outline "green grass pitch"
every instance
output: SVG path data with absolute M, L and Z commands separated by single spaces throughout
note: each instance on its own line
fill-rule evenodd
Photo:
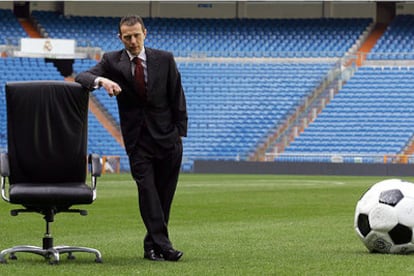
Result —
M 137 207 L 137 189 L 129 174 L 104 175 L 98 179 L 98 196 L 94 204 L 85 207 L 90 214 L 85 217 L 75 214 L 62 213 L 57 215 L 51 229 L 57 245 L 64 244 L 98 248 L 103 256 L 103 264 L 94 263 L 94 254 L 76 253 L 76 260 L 68 260 L 63 254 L 59 265 L 50 265 L 41 256 L 25 253 L 17 253 L 18 260 L 9 260 L 7 264 L 0 265 L 0 275 L 198 275 L 388 275 L 409 275 L 414 273 L 414 256 L 370 254 L 359 240 L 353 228 L 354 210 L 359 198 L 371 185 L 387 177 L 302 176 L 288 175 L 220 175 L 182 174 L 173 204 L 169 229 L 171 238 L 176 248 L 185 252 L 180 262 L 151 262 L 143 259 L 142 239 L 145 232 Z M 22 214 L 11 218 L 9 211 L 13 206 L 1 201 L 0 206 L 0 249 L 23 244 L 40 245 L 45 228 L 43 218 L 38 214 Z M 410 182 L 414 179 L 404 178 Z

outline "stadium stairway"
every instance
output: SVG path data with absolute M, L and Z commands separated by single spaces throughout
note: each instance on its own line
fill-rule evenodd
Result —
M 403 163 L 405 163 L 409 160 L 406 159 L 410 156 L 413 156 L 414 152 L 414 137 L 411 137 L 411 139 L 408 143 L 407 147 L 402 151 L 400 159 L 402 160 L 397 160 Z
M 367 55 L 375 45 L 380 38 L 385 32 L 387 28 L 387 24 L 383 24 L 377 23 L 374 29 L 365 41 L 361 46 L 358 51 L 358 55 L 357 62 L 356 61 L 357 66 L 361 66 L 365 60 L 367 56 Z
M 31 39 L 32 38 L 42 38 L 42 36 L 38 30 L 33 26 L 32 22 L 28 19 L 19 19 L 19 22 L 22 27 Z

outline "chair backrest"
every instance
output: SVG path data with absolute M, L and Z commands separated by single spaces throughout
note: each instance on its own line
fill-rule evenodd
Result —
M 10 184 L 23 183 L 52 183 L 85 182 L 87 171 L 87 137 L 88 107 L 89 93 L 77 83 L 60 81 L 30 81 L 26 82 L 6 82 L 7 129 L 8 133 L 8 151 L 10 167 Z

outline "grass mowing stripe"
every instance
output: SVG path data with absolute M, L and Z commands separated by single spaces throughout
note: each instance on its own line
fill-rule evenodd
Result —
M 18 254 L 19 259 L 0 266 L 0 275 L 214 275 L 382 275 L 391 272 L 396 275 L 410 274 L 414 272 L 413 256 L 401 256 L 369 254 L 354 232 L 353 221 L 355 204 L 364 191 L 374 183 L 385 178 L 378 177 L 306 176 L 276 175 L 218 175 L 182 174 L 173 205 L 170 224 L 170 235 L 176 247 L 186 253 L 179 263 L 166 262 L 154 263 L 142 259 L 142 241 L 145 231 L 138 213 L 136 185 L 129 174 L 113 175 L 107 174 L 98 179 L 98 197 L 95 203 L 85 207 L 89 212 L 89 216 L 83 217 L 73 214 L 58 214 L 52 228 L 56 244 L 68 244 L 95 247 L 102 251 L 104 264 L 95 264 L 93 255 L 77 254 L 77 260 L 71 261 L 63 257 L 59 266 L 50 266 L 39 256 L 24 253 Z M 22 214 L 16 217 L 9 216 L 10 205 L 2 202 L 0 209 L 1 249 L 20 244 L 40 245 L 45 228 L 40 214 Z

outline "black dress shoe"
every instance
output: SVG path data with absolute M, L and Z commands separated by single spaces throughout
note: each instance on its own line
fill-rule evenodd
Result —
M 144 258 L 152 261 L 162 261 L 165 259 L 159 255 L 161 254 L 157 254 L 154 250 L 149 250 L 144 252 Z
M 164 260 L 171 261 L 177 261 L 183 256 L 183 252 L 174 249 L 171 249 L 163 251 L 161 253 L 164 259 Z

